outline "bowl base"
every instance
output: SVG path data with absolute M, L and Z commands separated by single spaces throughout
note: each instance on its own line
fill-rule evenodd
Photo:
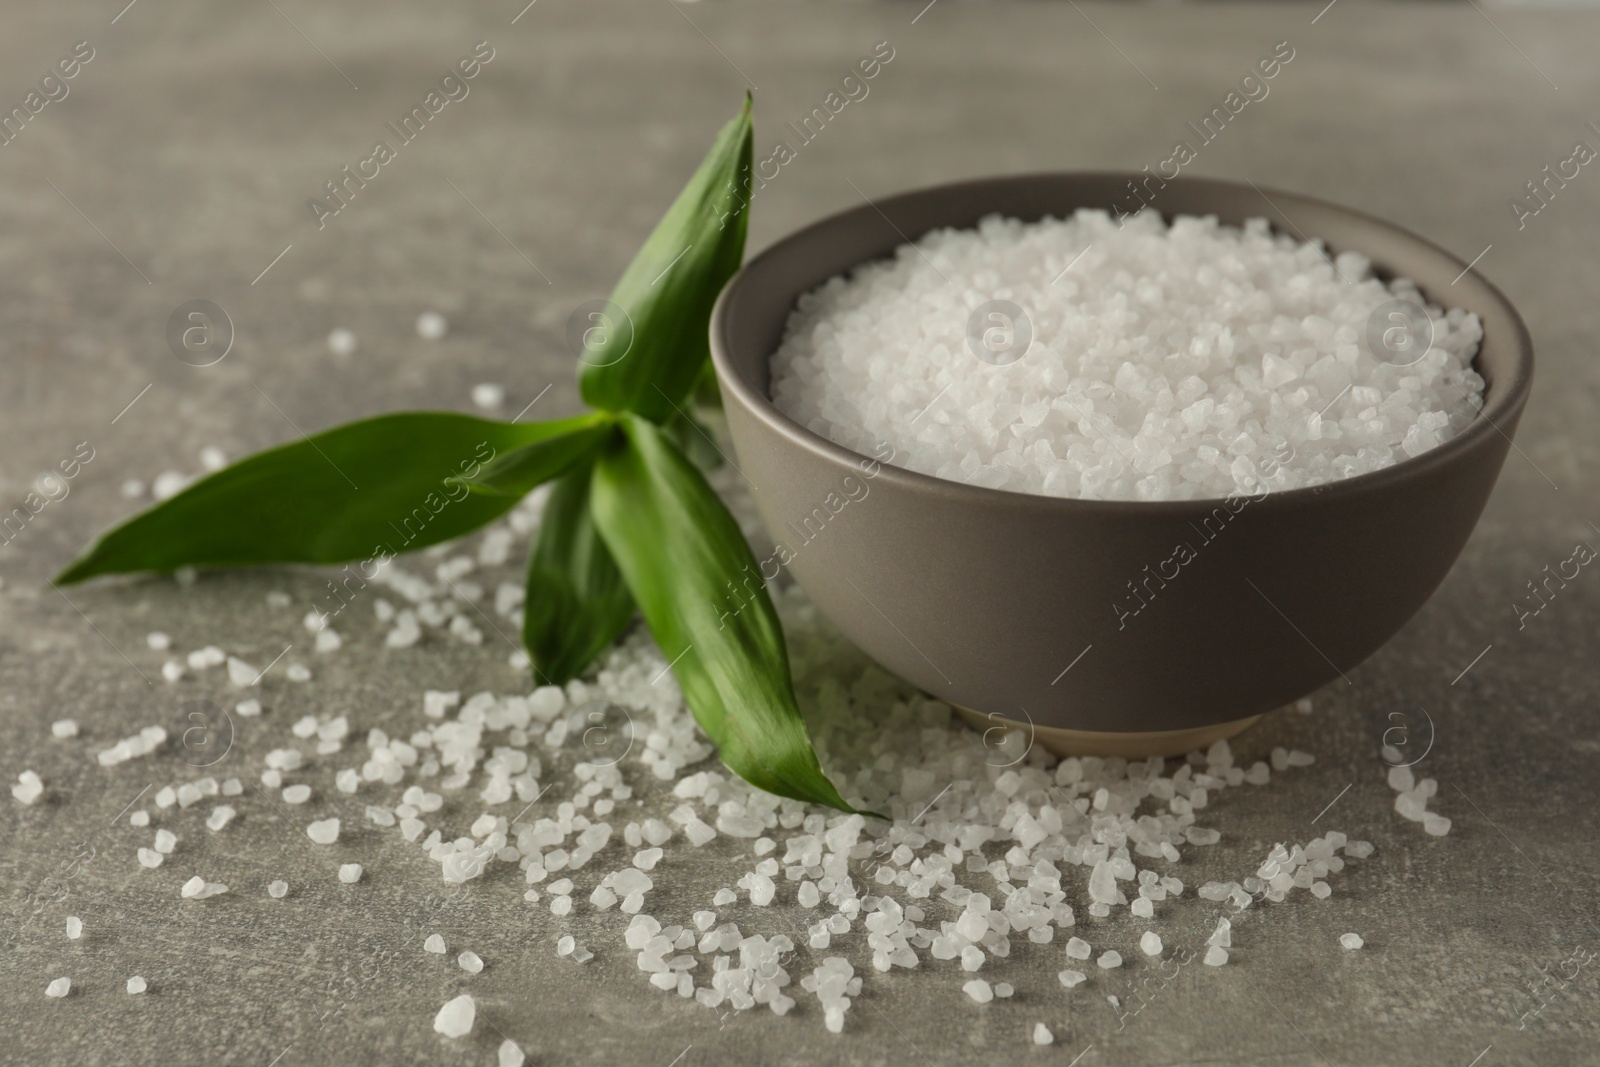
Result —
M 1127 759 L 1145 759 L 1151 756 L 1176 757 L 1233 737 L 1254 725 L 1263 716 L 1259 715 L 1189 729 L 1162 731 L 1125 732 L 1102 732 L 1038 726 L 997 715 L 986 715 L 955 704 L 956 710 L 969 726 L 982 731 L 998 728 L 1031 733 L 1035 744 L 1058 756 L 1120 757 Z

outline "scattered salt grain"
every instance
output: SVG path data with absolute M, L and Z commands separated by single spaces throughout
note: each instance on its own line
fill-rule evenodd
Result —
M 1350 950 L 1354 950 L 1362 948 L 1364 944 L 1363 938 L 1357 934 L 1352 932 L 1348 932 L 1341 935 L 1339 939 L 1341 945 L 1345 948 Z
M 1228 962 L 1229 956 L 1227 949 L 1219 945 L 1212 945 L 1208 949 L 1202 963 L 1208 966 L 1219 967 L 1224 965 Z
M 47 986 L 45 996 L 53 998 L 63 998 L 67 996 L 71 987 L 71 979 L 67 977 L 60 977 L 51 981 Z
M 129 825 L 136 827 L 144 827 L 149 825 L 150 819 L 148 811 L 144 809 L 139 809 L 129 814 Z
M 83 924 L 81 918 L 74 916 L 70 916 L 66 921 L 65 927 L 67 939 L 77 940 L 82 936 L 83 930 Z
M 43 792 L 43 785 L 42 780 L 38 774 L 31 770 L 24 770 L 19 776 L 18 783 L 12 786 L 11 790 L 14 797 L 24 805 L 31 806 Z
M 159 631 L 152 631 L 147 634 L 146 641 L 148 648 L 154 651 L 165 651 L 169 649 L 171 644 L 171 639 L 166 633 Z
M 1104 969 L 1111 969 L 1119 967 L 1122 963 L 1122 958 L 1119 952 L 1115 950 L 1108 950 L 1099 957 L 1097 961 L 1098 966 Z
M 357 347 L 357 339 L 353 331 L 343 327 L 333 329 L 327 336 L 327 344 L 329 349 L 333 354 L 341 356 L 348 355 L 354 352 Z
M 433 1024 L 435 1031 L 447 1037 L 456 1038 L 463 1037 L 472 1030 L 475 1020 L 476 1009 L 474 999 L 468 994 L 462 994 L 443 1005 L 437 1014 Z
M 474 405 L 485 410 L 491 410 L 499 408 L 504 400 L 504 388 L 497 383 L 481 383 L 473 387 L 471 395 Z
M 340 821 L 337 817 L 324 820 L 311 822 L 307 827 L 306 832 L 310 839 L 319 844 L 332 844 L 338 841 L 340 830 Z
M 211 883 L 197 875 L 192 878 L 181 887 L 181 896 L 187 899 L 195 899 L 199 900 L 227 893 L 230 887 L 223 883 Z
M 1147 930 L 1142 935 L 1140 941 L 1140 948 L 1147 956 L 1159 956 L 1163 949 L 1163 944 L 1159 935 L 1154 931 Z
M 235 809 L 228 805 L 220 805 L 211 812 L 206 821 L 207 828 L 212 831 L 221 831 L 236 815 Z
M 1037 1022 L 1032 1031 L 1032 1043 L 1038 1046 L 1046 1046 L 1054 1043 L 1054 1035 L 1043 1022 Z
M 161 866 L 166 857 L 161 853 L 147 848 L 141 847 L 137 851 L 137 857 L 140 864 L 144 867 L 152 869 Z
M 274 880 L 268 884 L 268 892 L 271 897 L 275 899 L 281 899 L 287 895 L 289 888 L 288 883 L 283 880 Z
M 170 470 L 162 472 L 155 477 L 151 484 L 151 495 L 158 501 L 163 501 L 176 495 L 187 487 L 191 479 L 182 472 Z
M 1092 949 L 1088 942 L 1078 937 L 1074 936 L 1067 941 L 1065 952 L 1071 959 L 1086 960 L 1092 956 Z
M 973 979 L 963 984 L 963 989 L 974 1002 L 981 1004 L 990 1003 L 994 998 L 994 994 L 989 982 L 983 979 Z
M 142 728 L 139 733 L 123 739 L 111 747 L 102 751 L 97 754 L 97 762 L 103 766 L 114 766 L 134 758 L 150 754 L 158 749 L 166 742 L 168 735 L 166 730 L 158 725 Z
M 78 736 L 79 730 L 77 722 L 71 718 L 54 721 L 51 728 L 52 736 L 58 739 L 66 739 Z
M 1087 980 L 1087 975 L 1079 971 L 1068 969 L 1064 969 L 1058 975 L 1058 979 L 1064 987 L 1070 989 Z
M 282 792 L 282 798 L 287 804 L 296 805 L 305 803 L 310 799 L 312 790 L 309 785 L 301 784 L 296 784 L 284 788 Z
M 126 985 L 126 992 L 131 995 L 136 995 L 145 992 L 147 988 L 147 981 L 141 976 L 135 975 L 128 979 Z
M 480 973 L 484 967 L 482 959 L 475 953 L 467 949 L 458 955 L 457 962 L 461 969 L 473 974 Z
M 177 841 L 176 835 L 163 827 L 156 831 L 154 843 L 155 851 L 164 855 L 170 854 L 174 851 Z
M 522 1049 L 511 1039 L 505 1038 L 499 1047 L 497 1053 L 497 1067 L 522 1067 L 526 1061 L 526 1056 Z
M 353 863 L 340 865 L 338 876 L 340 881 L 347 884 L 353 884 L 359 881 L 362 877 L 364 869 L 361 864 Z
M 437 954 L 444 954 L 447 950 L 446 942 L 442 936 L 436 933 L 430 935 L 425 939 L 423 947 L 426 952 Z
M 416 333 L 422 338 L 428 340 L 439 340 L 445 337 L 448 330 L 448 321 L 443 315 L 435 311 L 429 310 L 419 314 L 415 324 Z

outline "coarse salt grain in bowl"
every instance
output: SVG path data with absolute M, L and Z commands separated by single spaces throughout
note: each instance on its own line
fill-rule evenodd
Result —
M 887 444 L 899 466 L 944 479 L 1046 496 L 1114 500 L 1204 499 L 1316 485 L 1381 469 L 1429 450 L 1467 426 L 1481 404 L 1484 380 L 1470 367 L 1483 332 L 1475 314 L 1432 306 L 1407 280 L 1380 281 L 1366 256 L 1348 250 L 1331 259 L 1320 245 L 1273 232 L 1262 217 L 1231 227 L 1212 217 L 1178 216 L 1169 224 L 1155 211 L 1115 220 L 1104 211 L 1083 209 L 1066 218 L 1026 223 L 992 214 L 972 229 L 940 229 L 802 295 L 772 361 L 771 400 L 795 421 L 849 449 L 879 456 Z

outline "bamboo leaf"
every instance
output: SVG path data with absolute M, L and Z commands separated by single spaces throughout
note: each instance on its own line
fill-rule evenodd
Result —
M 506 452 L 485 467 L 478 477 L 471 481 L 471 488 L 484 492 L 507 494 L 519 499 L 538 486 L 565 473 L 581 461 L 592 458 L 609 437 L 617 432 L 611 419 L 602 417 L 569 432 L 548 437 Z
M 545 506 L 536 545 L 530 560 L 524 608 L 523 642 L 543 682 L 562 685 L 581 672 L 622 633 L 634 616 L 635 604 L 610 553 L 595 529 L 589 506 L 592 466 L 586 462 L 557 481 Z
M 582 396 L 591 406 L 612 411 L 631 411 L 658 423 L 666 420 L 694 388 L 709 358 L 709 316 L 721 288 L 742 262 L 747 227 L 752 135 L 751 104 L 748 95 L 741 113 L 721 130 L 709 153 L 617 283 L 610 300 L 626 313 L 631 327 L 601 331 L 593 348 L 586 349 L 579 375 Z
M 750 783 L 769 792 L 851 811 L 821 769 L 794 698 L 783 632 L 747 542 L 715 492 L 658 427 L 639 417 L 621 419 L 626 438 L 609 446 L 596 463 L 590 499 L 594 520 L 671 667 L 697 720 L 719 749 L 723 763 Z
M 377 559 L 452 539 L 494 520 L 517 503 L 516 496 L 470 492 L 467 483 L 503 452 L 579 431 L 596 423 L 595 414 L 551 423 L 505 423 L 445 412 L 396 413 L 354 422 L 256 454 L 197 481 L 182 492 L 111 529 L 56 579 L 64 584 L 107 573 L 172 570 L 181 566 L 221 566 L 275 563 L 331 563 Z

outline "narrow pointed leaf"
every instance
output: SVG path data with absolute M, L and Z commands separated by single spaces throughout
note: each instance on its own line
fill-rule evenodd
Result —
M 708 359 L 709 317 L 715 298 L 742 261 L 747 225 L 752 132 L 749 96 L 740 114 L 722 129 L 707 156 L 622 276 L 610 299 L 627 314 L 631 328 L 605 330 L 592 348 L 586 349 L 579 375 L 582 397 L 592 406 L 611 411 L 630 411 L 661 423 L 686 401 Z
M 620 635 L 634 617 L 635 604 L 611 555 L 595 528 L 589 506 L 592 466 L 586 462 L 557 480 L 543 512 L 537 542 L 530 560 L 524 609 L 523 640 L 541 682 L 560 685 L 574 678 Z
M 494 520 L 516 504 L 517 497 L 469 492 L 467 482 L 503 452 L 577 430 L 593 422 L 593 415 L 548 423 L 503 423 L 443 411 L 389 414 L 351 423 L 255 454 L 198 481 L 180 493 L 108 531 L 56 580 L 68 583 L 107 573 L 172 570 L 181 566 L 222 566 L 273 563 L 333 563 L 380 558 L 449 540 Z
M 511 495 L 519 499 L 538 486 L 565 473 L 579 463 L 592 458 L 609 437 L 617 432 L 611 419 L 598 415 L 587 425 L 505 452 L 485 467 L 471 487 L 479 491 Z
M 772 793 L 852 811 L 820 768 L 794 697 L 783 632 L 751 551 L 736 523 L 704 478 L 657 427 L 641 418 L 621 420 L 627 438 L 608 447 L 596 464 L 590 500 L 594 518 L 700 725 L 718 746 L 725 765 L 754 785 Z
M 703 471 L 717 470 L 723 463 L 725 458 L 712 438 L 710 431 L 703 422 L 686 410 L 680 414 L 676 414 L 663 425 L 663 429 L 681 452 Z

